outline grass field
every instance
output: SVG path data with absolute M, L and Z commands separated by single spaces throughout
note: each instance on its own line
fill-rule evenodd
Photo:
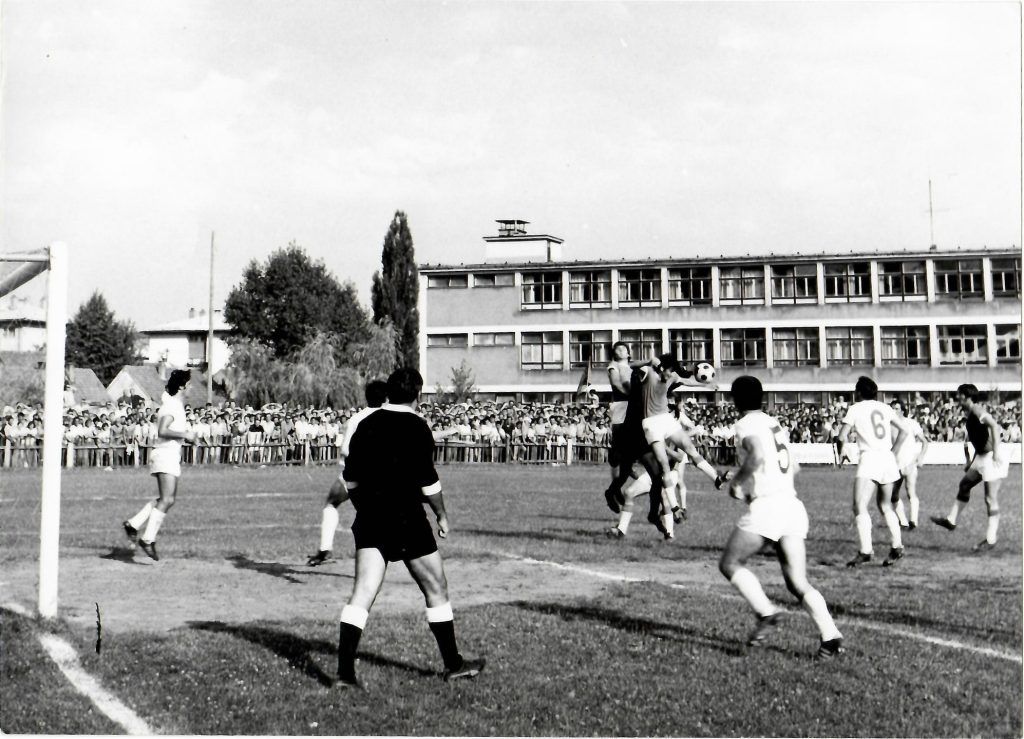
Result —
M 832 663 L 812 661 L 818 638 L 809 619 L 785 590 L 776 560 L 759 556 L 751 566 L 788 615 L 765 649 L 749 650 L 742 645 L 754 619 L 716 568 L 721 549 L 743 507 L 689 472 L 691 517 L 668 544 L 638 514 L 626 540 L 612 541 L 602 531 L 615 521 L 602 502 L 607 471 L 597 467 L 450 466 L 441 469 L 453 531 L 442 545 L 463 653 L 488 657 L 488 667 L 477 680 L 448 685 L 423 613 L 422 599 L 401 565 L 392 568 L 360 645 L 358 671 L 368 690 L 354 693 L 333 689 L 338 614 L 352 586 L 351 508 L 344 507 L 334 563 L 311 570 L 303 562 L 316 548 L 320 509 L 333 469 L 186 469 L 179 499 L 160 534 L 161 563 L 130 552 L 119 525 L 152 495 L 153 482 L 141 471 L 72 470 L 63 479 L 60 621 L 46 625 L 18 612 L 35 604 L 39 478 L 31 471 L 5 471 L 0 478 L 0 641 L 0 730 L 6 733 L 124 733 L 65 680 L 36 637 L 54 631 L 75 646 L 82 667 L 158 733 L 291 735 L 910 736 L 1020 736 L 1022 623 L 1021 488 L 1019 467 L 1003 487 L 1001 545 L 991 554 L 970 553 L 985 531 L 984 505 L 978 493 L 953 533 L 927 523 L 927 515 L 945 511 L 953 500 L 959 467 L 922 470 L 922 528 L 904 534 L 908 557 L 892 569 L 879 566 L 887 548 L 885 528 L 875 528 L 876 562 L 855 571 L 843 566 L 855 550 L 850 503 L 852 469 L 804 468 L 797 482 L 811 519 L 808 575 L 830 603 L 849 650 Z

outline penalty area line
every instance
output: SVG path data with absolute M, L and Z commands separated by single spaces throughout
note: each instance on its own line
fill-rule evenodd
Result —
M 836 618 L 836 622 L 892 636 L 915 640 L 942 647 L 965 651 L 983 656 L 1012 662 L 1018 664 L 1024 664 L 1021 654 L 1006 652 L 990 648 L 977 646 L 950 639 L 946 639 L 858 618 L 846 618 Z M 678 590 L 693 590 L 692 586 L 687 586 L 676 583 L 665 583 L 650 579 L 625 576 L 584 567 L 547 560 L 540 560 L 504 552 L 489 550 L 485 550 L 481 552 L 528 564 L 568 571 L 610 581 L 630 584 L 647 583 Z M 723 593 L 710 588 L 705 591 L 720 598 L 737 599 L 736 595 Z

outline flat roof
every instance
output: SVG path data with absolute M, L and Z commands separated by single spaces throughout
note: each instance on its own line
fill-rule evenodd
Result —
M 563 260 L 548 262 L 496 262 L 457 264 L 421 264 L 418 268 L 422 273 L 445 272 L 529 270 L 530 271 L 622 267 L 659 267 L 663 266 L 773 264 L 818 261 L 854 262 L 858 261 L 915 258 L 951 259 L 999 256 L 1020 257 L 1021 249 L 1012 244 L 1008 247 L 991 247 L 944 249 L 867 251 L 838 253 L 834 252 L 777 254 L 773 252 L 741 255 L 700 255 L 639 259 Z

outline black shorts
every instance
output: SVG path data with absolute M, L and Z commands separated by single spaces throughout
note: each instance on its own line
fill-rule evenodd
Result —
M 358 514 L 352 525 L 356 549 L 371 548 L 379 549 L 386 562 L 411 560 L 431 554 L 438 550 L 431 526 L 425 517 L 399 521 L 378 521 Z

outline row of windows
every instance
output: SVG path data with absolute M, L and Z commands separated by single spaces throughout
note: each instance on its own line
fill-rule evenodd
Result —
M 982 259 L 934 260 L 935 294 L 938 299 L 981 299 L 984 295 Z M 884 299 L 923 300 L 927 298 L 927 276 L 925 260 L 879 262 L 877 276 L 878 295 Z M 824 298 L 831 302 L 869 302 L 872 296 L 869 262 L 824 264 Z M 816 264 L 792 265 L 773 265 L 770 269 L 770 292 L 773 303 L 817 303 L 819 294 Z M 764 304 L 766 294 L 765 273 L 761 265 L 720 267 L 719 272 L 720 304 L 725 305 Z M 667 299 L 675 305 L 706 305 L 712 302 L 712 271 L 710 267 L 681 267 L 667 269 Z M 662 301 L 661 268 L 619 270 L 615 287 L 620 305 L 626 307 L 660 306 Z M 607 307 L 611 306 L 613 285 L 611 270 L 569 271 L 569 307 Z M 522 307 L 561 309 L 563 294 L 562 272 L 557 271 L 523 272 L 521 284 Z M 992 292 L 995 297 L 1020 297 L 1021 260 L 1016 258 L 991 259 Z M 514 286 L 514 273 L 473 274 L 474 287 Z M 469 274 L 428 276 L 428 287 L 446 288 L 468 287 Z
M 1021 363 L 1020 324 L 995 325 L 995 347 L 989 347 L 986 325 L 944 325 L 936 327 L 937 359 L 940 365 L 985 365 L 992 351 L 998 364 Z M 879 330 L 881 365 L 931 365 L 931 340 L 928 326 L 881 326 Z M 875 362 L 874 326 L 849 327 L 826 327 L 824 349 L 827 366 L 873 366 Z M 820 366 L 822 347 L 818 328 L 773 328 L 771 334 L 773 367 Z M 717 363 L 723 367 L 767 367 L 767 333 L 765 328 L 720 329 Z M 522 332 L 520 341 L 522 366 L 527 369 L 562 369 L 564 364 L 563 331 Z M 569 364 L 572 369 L 611 361 L 612 331 L 570 331 L 568 338 Z M 711 361 L 715 357 L 713 333 L 710 329 L 674 329 L 669 331 L 669 349 L 684 363 Z M 658 329 L 620 330 L 618 340 L 627 344 L 633 357 L 649 357 L 662 352 L 662 331 Z M 474 333 L 474 346 L 513 346 L 516 338 L 512 332 Z M 433 347 L 468 347 L 468 334 L 435 334 L 428 336 L 427 345 Z

